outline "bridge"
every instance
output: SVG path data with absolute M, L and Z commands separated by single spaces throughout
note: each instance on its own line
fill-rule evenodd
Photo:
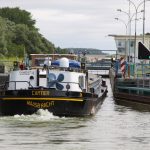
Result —
M 89 70 L 109 70 L 111 66 L 86 66 L 86 69 Z
M 108 78 L 109 76 L 109 70 L 111 67 L 111 59 L 102 59 L 102 60 L 95 62 L 86 64 L 86 68 L 88 71 L 89 72 L 95 74 L 102 75 L 100 76 L 104 77 Z

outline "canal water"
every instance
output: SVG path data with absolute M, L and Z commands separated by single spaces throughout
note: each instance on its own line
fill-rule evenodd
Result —
M 97 149 L 106 150 L 150 150 L 150 113 L 149 108 L 142 105 L 132 104 L 116 104 L 113 98 L 109 82 L 107 79 L 107 83 L 109 87 L 108 91 L 108 95 L 104 101 L 100 109 L 96 115 L 92 117 L 80 118 L 62 118 L 56 117 L 51 114 L 47 111 L 40 110 L 35 114 L 27 116 L 23 115 L 17 115 L 10 117 L 0 117 L 0 150 L 99 150 Z

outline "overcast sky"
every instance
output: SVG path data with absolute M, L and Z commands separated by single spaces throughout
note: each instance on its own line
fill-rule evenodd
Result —
M 59 46 L 62 48 L 96 48 L 101 50 L 116 49 L 115 40 L 107 35 L 111 34 L 125 34 L 125 25 L 120 21 L 116 21 L 114 18 L 118 17 L 126 22 L 128 21 L 127 15 L 116 11 L 117 9 L 121 9 L 128 12 L 129 5 L 127 0 L 0 0 L 0 7 L 19 7 L 28 11 L 32 14 L 32 18 L 36 20 L 36 27 L 39 28 L 39 32 L 50 41 L 56 45 L 54 46 Z M 146 32 L 150 32 L 150 2 L 146 2 Z M 139 20 L 137 27 L 137 34 L 142 34 L 142 20 Z M 136 6 L 144 0 L 133 0 Z M 132 32 L 134 35 L 134 25 L 132 22 Z M 139 13 L 138 18 L 143 17 Z M 134 13 L 134 9 L 132 6 L 132 13 Z M 140 7 L 139 11 L 144 8 Z

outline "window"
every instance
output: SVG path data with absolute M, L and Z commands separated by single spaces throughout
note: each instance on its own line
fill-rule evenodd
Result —
M 123 48 L 118 48 L 118 52 L 120 53 L 124 53 L 125 51 L 125 49 Z
M 131 41 L 130 43 L 130 47 L 134 47 L 134 41 Z
M 79 76 L 79 84 L 82 89 L 84 89 L 84 76 Z
M 122 44 L 119 40 L 118 45 L 118 46 L 122 46 Z

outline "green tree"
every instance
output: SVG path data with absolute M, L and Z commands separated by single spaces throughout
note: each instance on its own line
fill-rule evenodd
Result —
M 66 53 L 66 51 L 64 48 L 63 50 L 59 47 L 60 48 L 55 48 L 54 44 L 49 41 L 45 38 L 39 33 L 37 28 L 33 25 L 35 25 L 35 20 L 33 20 L 30 13 L 24 10 L 20 10 L 18 7 L 14 8 L 5 7 L 0 9 L 0 52 L 1 56 L 12 56 L 23 57 L 24 53 L 25 50 L 27 54 L 36 53 L 49 53 L 49 54 L 57 52 L 62 53 Z
M 1 8 L 0 11 L 0 16 L 4 18 L 6 18 L 11 21 L 17 24 L 25 24 L 30 28 L 36 28 L 34 27 L 35 23 L 35 20 L 32 19 L 31 13 L 26 11 L 27 10 L 22 10 L 17 7 L 13 8 L 5 7 L 6 8 Z

